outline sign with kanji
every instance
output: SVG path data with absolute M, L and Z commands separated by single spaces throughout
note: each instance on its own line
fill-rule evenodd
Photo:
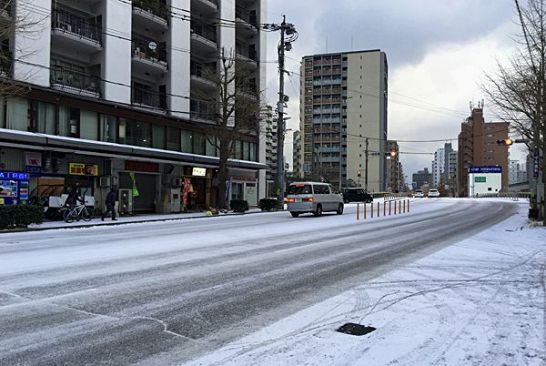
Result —
M 79 163 L 69 163 L 69 173 L 70 175 L 91 176 L 98 176 L 98 165 L 87 164 Z

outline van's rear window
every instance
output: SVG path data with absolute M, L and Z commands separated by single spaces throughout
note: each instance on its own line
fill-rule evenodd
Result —
M 312 193 L 311 186 L 306 184 L 303 184 L 299 185 L 290 185 L 288 189 L 288 194 L 294 195 L 295 194 L 310 194 Z

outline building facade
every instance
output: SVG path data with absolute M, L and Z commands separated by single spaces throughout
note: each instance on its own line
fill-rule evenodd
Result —
M 453 150 L 451 143 L 445 143 L 443 148 L 436 150 L 432 164 L 432 172 L 433 176 L 432 181 L 433 186 L 439 189 L 445 189 L 445 185 L 449 186 L 449 190 L 452 190 L 452 187 L 456 178 L 456 151 Z
M 509 185 L 517 184 L 525 182 L 528 182 L 527 163 L 522 163 L 518 160 L 509 160 Z
M 387 185 L 386 190 L 392 192 L 397 193 L 403 191 L 404 184 L 404 178 L 402 169 L 402 165 L 399 159 L 399 146 L 397 141 L 392 140 L 388 140 L 386 147 L 388 154 L 386 163 L 387 167 Z
M 277 177 L 277 154 L 278 150 L 277 127 L 277 120 L 276 116 L 273 112 L 273 109 L 269 104 L 265 109 L 262 120 L 264 126 L 266 142 L 266 163 L 267 167 L 266 174 L 266 197 L 273 197 L 275 194 L 274 190 Z
M 249 80 L 259 91 L 265 83 L 265 67 L 260 62 L 265 56 L 265 36 L 258 27 L 264 18 L 265 5 L 263 0 L 148 0 L 118 1 L 102 0 L 68 1 L 35 0 L 31 3 L 14 0 L 8 21 L 15 19 L 29 19 L 29 28 L 15 30 L 3 43 L 12 56 L 10 68 L 3 76 L 23 85 L 24 93 L 0 98 L 4 111 L 0 117 L 0 170 L 31 172 L 30 190 L 39 195 L 56 194 L 77 183 L 100 206 L 109 187 L 114 186 L 132 191 L 133 211 L 152 212 L 178 212 L 184 208 L 201 209 L 216 205 L 218 154 L 210 136 L 212 110 L 200 97 L 215 88 L 209 76 L 218 72 L 222 48 L 237 63 L 252 71 Z M 247 199 L 252 206 L 265 194 L 265 142 L 256 130 L 237 139 L 230 162 L 228 192 L 231 199 Z
M 293 132 L 293 175 L 294 179 L 299 180 L 303 179 L 302 170 L 302 162 L 303 158 L 302 149 L 302 137 L 301 132 L 298 130 Z
M 300 110 L 300 131 L 302 135 L 301 175 L 309 179 L 326 181 L 340 188 L 353 183 L 372 192 L 384 191 L 387 184 L 386 158 L 388 69 L 386 54 L 379 50 L 314 55 L 303 57 L 301 65 Z
M 442 180 L 445 176 L 445 148 L 441 148 L 436 150 L 434 154 L 434 159 L 432 162 L 432 181 L 431 183 L 433 187 L 438 188 Z
M 413 189 L 421 189 L 423 186 L 431 184 L 433 176 L 432 174 L 426 166 L 424 169 L 417 172 L 412 175 L 412 185 Z
M 457 187 L 459 196 L 467 196 L 469 188 L 468 183 L 468 172 L 470 168 L 484 166 L 496 166 L 501 167 L 502 172 L 501 187 L 501 192 L 506 192 L 508 188 L 508 146 L 501 145 L 497 144 L 497 140 L 508 138 L 509 124 L 504 122 L 490 122 L 486 123 L 483 116 L 483 104 L 479 104 L 477 108 L 471 108 L 471 114 L 465 121 L 461 123 L 461 131 L 458 136 L 459 148 L 458 152 Z

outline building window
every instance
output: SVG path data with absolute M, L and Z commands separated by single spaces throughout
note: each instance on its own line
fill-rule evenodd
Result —
M 181 140 L 182 152 L 191 153 L 193 153 L 193 135 L 191 131 L 187 131 L 183 130 L 180 135 L 181 136 Z
M 116 142 L 117 138 L 116 134 L 117 128 L 117 117 L 108 115 L 100 115 L 100 137 L 101 141 L 110 142 Z
M 64 106 L 59 106 L 59 135 L 63 136 L 78 137 L 80 136 L 80 110 L 76 108 L 71 108 Z
M 23 131 L 28 131 L 29 127 L 29 123 L 28 102 L 26 99 L 13 97 L 7 99 L 6 116 L 6 128 Z
M 199 133 L 193 133 L 193 152 L 194 154 L 205 155 L 205 137 L 203 134 Z
M 56 135 L 56 106 L 52 104 L 37 101 L 33 101 L 31 104 L 32 111 L 31 116 L 32 120 L 31 121 L 32 131 L 45 134 Z
M 177 128 L 171 127 L 167 127 L 167 149 L 169 150 L 176 151 L 180 151 L 181 149 L 181 137 L 180 130 Z
M 154 125 L 153 127 L 152 125 L 152 146 L 153 148 L 164 149 L 165 147 L 165 127 L 161 126 L 158 126 Z
M 80 137 L 85 139 L 97 141 L 99 138 L 98 114 L 94 112 L 82 110 L 80 114 Z

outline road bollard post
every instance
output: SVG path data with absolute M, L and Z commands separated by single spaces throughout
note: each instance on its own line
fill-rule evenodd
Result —
M 360 203 L 357 203 L 356 217 L 356 221 L 359 221 L 360 209 Z

